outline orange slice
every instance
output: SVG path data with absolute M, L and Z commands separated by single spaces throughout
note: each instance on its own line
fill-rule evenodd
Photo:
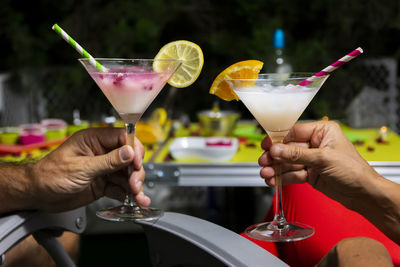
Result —
M 241 61 L 234 64 L 230 66 L 220 73 L 215 79 L 211 86 L 209 93 L 213 94 L 226 101 L 239 100 L 238 96 L 236 94 L 230 86 L 224 79 L 253 79 L 257 78 L 260 71 L 263 65 L 263 62 L 256 60 L 247 60 L 245 61 Z
M 158 142 L 161 142 L 163 138 L 163 134 L 162 130 L 160 126 L 148 123 L 142 122 L 138 122 L 136 125 L 136 129 L 135 133 L 138 139 L 144 144 L 154 144 Z

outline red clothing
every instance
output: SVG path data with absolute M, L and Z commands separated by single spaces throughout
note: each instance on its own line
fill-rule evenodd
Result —
M 359 214 L 346 208 L 336 201 L 329 198 L 313 188 L 308 184 L 298 184 L 296 185 L 284 186 L 282 191 L 283 201 L 283 207 L 285 216 L 288 221 L 305 223 L 315 228 L 315 234 L 311 237 L 301 241 L 277 243 L 255 240 L 250 238 L 243 234 L 242 235 L 266 249 L 283 260 L 291 266 L 315 266 L 330 249 L 342 239 L 352 237 L 368 237 L 377 240 L 385 246 L 391 256 L 395 266 L 400 266 L 400 246 L 388 238 L 366 219 Z M 264 221 L 270 221 L 273 219 L 275 203 L 275 197 L 271 208 Z

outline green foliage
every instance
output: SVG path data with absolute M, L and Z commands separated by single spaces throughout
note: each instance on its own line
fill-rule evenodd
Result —
M 317 71 L 358 46 L 364 47 L 365 54 L 355 62 L 343 67 L 332 75 L 307 110 L 305 117 L 316 118 L 327 114 L 331 117 L 341 118 L 349 102 L 363 84 L 356 64 L 364 58 L 389 57 L 400 58 L 400 4 L 398 0 L 351 0 L 311 0 L 306 2 L 298 0 L 287 1 L 273 0 L 235 0 L 227 2 L 220 0 L 134 0 L 93 0 L 87 1 L 65 0 L 56 1 L 42 0 L 21 3 L 17 1 L 3 0 L 0 10 L 0 32 L 2 57 L 0 72 L 17 72 L 23 69 L 46 70 L 52 78 L 47 77 L 48 81 L 38 81 L 45 87 L 46 95 L 60 96 L 67 104 L 63 105 L 47 103 L 49 116 L 68 117 L 73 108 L 80 108 L 84 117 L 110 112 L 110 106 L 76 60 L 80 56 L 51 30 L 52 24 L 57 23 L 70 34 L 93 55 L 99 57 L 153 57 L 165 43 L 180 39 L 187 39 L 197 43 L 202 47 L 205 57 L 204 69 L 197 82 L 189 88 L 180 90 L 175 98 L 175 110 L 189 113 L 193 120 L 197 111 L 210 108 L 216 98 L 208 94 L 208 89 L 217 74 L 232 63 L 247 59 L 261 59 L 267 64 L 273 52 L 272 35 L 275 28 L 284 28 L 286 35 L 286 53 L 295 71 Z M 221 103 L 223 108 L 240 109 L 245 114 L 245 110 L 239 103 Z M 36 90 L 26 85 L 28 90 Z

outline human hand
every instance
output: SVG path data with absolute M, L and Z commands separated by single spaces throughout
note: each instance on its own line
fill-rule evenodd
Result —
M 29 165 L 29 171 L 35 183 L 34 198 L 37 202 L 39 209 L 50 211 L 58 211 L 71 209 L 88 204 L 102 196 L 106 196 L 123 201 L 127 193 L 132 193 L 134 198 L 139 205 L 145 207 L 150 204 L 150 199 L 143 192 L 143 185 L 145 174 L 142 164 L 144 153 L 144 147 L 136 137 L 134 148 L 126 144 L 126 135 L 123 128 L 97 128 L 95 129 L 88 129 L 78 132 L 72 136 L 56 149 L 38 162 Z M 128 179 L 127 167 L 133 164 L 134 168 Z
M 368 179 L 380 176 L 375 171 L 358 153 L 351 142 L 346 138 L 337 123 L 330 121 L 319 121 L 316 122 L 297 124 L 290 130 L 284 141 L 285 144 L 277 144 L 273 145 L 269 137 L 265 138 L 262 143 L 262 148 L 266 151 L 259 159 L 259 164 L 262 168 L 260 174 L 268 185 L 272 186 L 276 185 L 274 174 L 273 164 L 281 164 L 282 172 L 282 180 L 283 184 L 303 183 L 307 182 L 315 188 L 330 197 L 339 201 L 346 206 L 358 195 L 362 195 L 366 189 L 365 183 Z

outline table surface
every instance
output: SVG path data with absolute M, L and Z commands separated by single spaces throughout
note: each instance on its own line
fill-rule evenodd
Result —
M 364 129 L 355 129 L 341 124 L 342 130 L 355 147 L 362 157 L 368 161 L 379 161 L 383 162 L 392 161 L 400 161 L 400 136 L 394 132 L 389 130 L 384 142 L 379 142 L 380 133 L 379 129 L 374 128 Z M 257 126 L 255 122 L 247 121 L 239 124 L 233 135 L 240 138 L 239 147 L 238 151 L 233 158 L 225 163 L 246 162 L 256 162 L 263 151 L 260 146 L 262 139 L 266 136 Z M 173 135 L 161 144 L 147 145 L 144 162 L 161 163 L 169 162 L 172 163 L 202 163 L 213 162 L 202 159 L 195 158 L 174 160 L 169 153 L 169 146 L 175 138 L 189 136 L 198 136 L 200 131 L 198 123 L 193 123 L 186 127 L 181 127 L 175 131 Z M 33 145 L 27 146 L 16 146 L 0 145 L 0 153 L 4 147 L 5 151 L 10 150 L 11 153 L 1 155 L 0 159 L 3 161 L 10 161 L 15 162 L 29 158 L 36 159 L 45 155 L 57 146 L 62 142 L 53 141 L 45 146 L 38 146 L 35 150 Z
M 400 161 L 400 136 L 389 129 L 383 141 L 379 129 L 374 128 L 362 129 L 354 129 L 342 124 L 341 125 L 342 129 L 347 138 L 353 143 L 355 147 L 362 157 L 368 161 L 380 161 L 384 162 L 391 161 Z M 240 141 L 238 151 L 233 158 L 225 163 L 246 162 L 256 162 L 263 152 L 262 148 L 260 147 L 261 141 L 265 136 L 253 122 L 246 122 L 240 124 L 235 132 L 237 137 L 240 137 L 240 134 L 248 136 Z M 172 163 L 202 163 L 213 162 L 202 159 L 173 159 L 169 153 L 169 146 L 175 138 L 189 136 L 196 136 L 199 132 L 199 128 L 198 124 L 192 124 L 186 128 L 181 128 L 176 131 L 173 137 L 169 138 L 163 145 L 147 146 L 146 153 L 144 162 L 163 163 L 167 162 Z
M 176 130 L 171 137 L 162 143 L 153 145 L 147 145 L 144 161 L 146 172 L 146 182 L 165 182 L 180 186 L 265 186 L 264 182 L 259 176 L 260 168 L 257 163 L 260 156 L 264 152 L 260 146 L 262 139 L 266 136 L 259 128 L 255 122 L 241 122 L 233 134 L 240 139 L 238 151 L 230 161 L 217 162 L 201 159 L 173 159 L 169 151 L 169 146 L 175 138 L 190 136 L 198 136 L 200 131 L 198 124 L 193 123 L 186 127 L 181 127 Z M 383 141 L 379 129 L 354 129 L 341 124 L 342 130 L 361 155 L 365 159 L 383 176 L 396 182 L 400 183 L 400 136 L 394 132 L 389 130 Z M 13 162 L 31 160 L 35 160 L 44 156 L 58 145 L 54 145 L 50 147 L 40 147 L 36 149 L 1 156 L 0 161 L 7 162 Z

